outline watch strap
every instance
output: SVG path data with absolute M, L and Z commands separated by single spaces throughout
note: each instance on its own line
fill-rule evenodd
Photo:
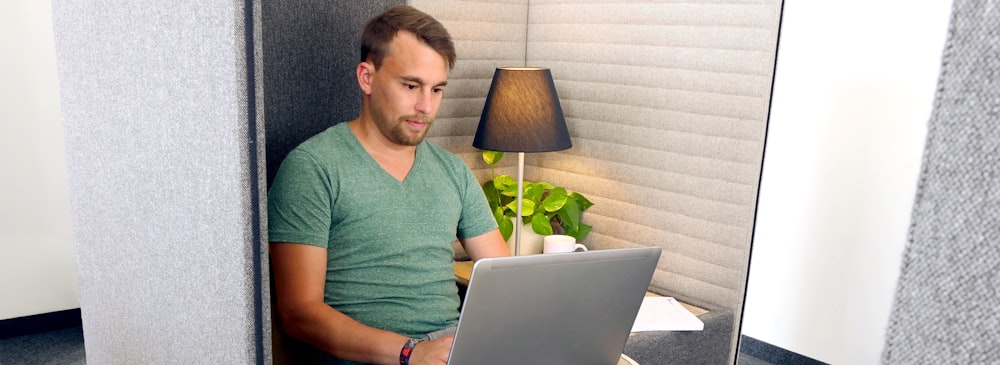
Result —
M 423 340 L 418 339 L 410 338 L 403 346 L 400 352 L 399 361 L 400 365 L 409 365 L 409 360 L 413 350 L 418 343 Z

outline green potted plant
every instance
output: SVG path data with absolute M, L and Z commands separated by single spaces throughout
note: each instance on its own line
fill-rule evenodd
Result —
M 539 235 L 564 234 L 575 237 L 578 243 L 591 231 L 592 226 L 581 223 L 580 219 L 583 212 L 594 204 L 581 194 L 559 187 L 547 182 L 535 182 L 523 181 L 522 215 L 521 223 L 526 225 L 530 223 L 532 230 Z M 503 157 L 503 152 L 484 150 L 482 159 L 490 166 L 492 179 L 482 183 L 482 188 L 502 234 L 505 240 L 509 240 L 514 230 L 513 219 L 516 215 L 517 180 L 509 175 L 496 175 L 495 166 Z

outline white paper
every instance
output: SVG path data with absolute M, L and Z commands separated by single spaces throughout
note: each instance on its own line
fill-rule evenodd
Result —
M 704 323 L 672 297 L 644 297 L 644 298 L 635 321 L 631 332 L 658 331 L 701 331 L 704 327 Z

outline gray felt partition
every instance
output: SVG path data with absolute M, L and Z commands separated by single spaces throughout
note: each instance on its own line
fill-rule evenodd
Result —
M 263 72 L 264 106 L 267 152 L 267 180 L 269 184 L 284 158 L 295 146 L 315 134 L 335 124 L 356 118 L 361 109 L 361 95 L 354 72 L 360 60 L 360 38 L 364 23 L 373 16 L 393 5 L 402 4 L 401 0 L 356 1 L 339 0 L 335 1 L 268 1 L 262 5 Z M 313 352 L 297 341 L 282 334 L 275 314 L 272 338 L 274 364 L 294 364 L 306 361 L 302 358 Z
M 78 260 L 85 349 L 89 364 L 270 364 L 270 331 L 266 259 L 263 242 L 264 167 L 260 83 L 259 3 L 252 1 L 196 1 L 142 2 L 54 0 L 53 9 L 62 109 L 66 138 L 74 238 Z
M 401 0 L 356 1 L 348 0 L 330 1 L 267 1 L 262 4 L 264 111 L 266 127 L 268 182 L 272 180 L 280 163 L 290 150 L 309 137 L 335 124 L 356 118 L 361 108 L 361 95 L 354 71 L 360 60 L 360 38 L 362 27 L 368 19 L 393 5 L 402 4 Z
M 883 364 L 1000 364 L 1000 57 L 1000 2 L 957 0 L 953 4 L 951 21 L 943 57 L 934 108 L 931 115 L 917 194 L 912 213 L 910 231 L 887 333 L 883 357 Z

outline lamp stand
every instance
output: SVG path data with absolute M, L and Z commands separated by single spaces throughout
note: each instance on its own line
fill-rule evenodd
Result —
M 517 188 L 516 219 L 514 220 L 515 234 L 515 256 L 520 256 L 521 254 L 520 248 L 522 224 L 522 220 L 523 188 L 524 152 L 518 152 L 518 158 L 517 177 L 518 175 Z

